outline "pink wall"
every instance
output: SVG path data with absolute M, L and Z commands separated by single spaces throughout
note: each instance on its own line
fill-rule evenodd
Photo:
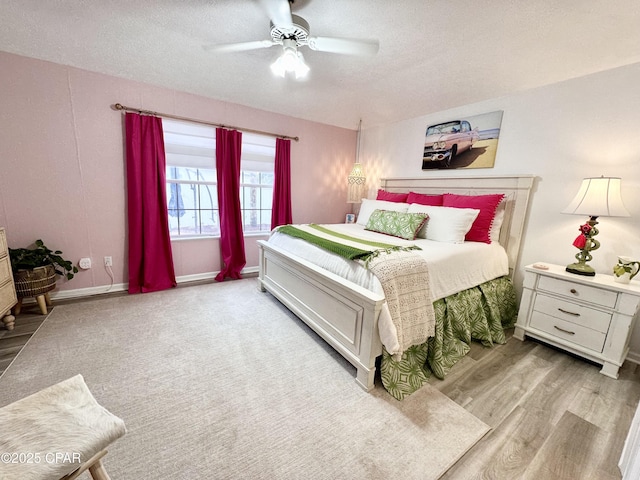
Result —
M 77 289 L 109 285 L 110 279 L 102 264 L 104 255 L 113 256 L 115 284 L 127 282 L 126 254 L 127 250 L 126 202 L 122 114 L 109 107 L 115 103 L 241 127 L 301 137 L 299 142 L 292 142 L 292 204 L 294 222 L 339 223 L 348 209 L 346 202 L 346 177 L 354 160 L 356 132 L 180 92 L 0 52 L 0 94 L 2 101 L 0 113 L 0 226 L 6 227 L 10 247 L 27 246 L 40 237 L 50 248 L 63 250 L 65 258 L 76 262 L 82 257 L 90 257 L 94 264 L 92 270 L 82 271 L 70 282 L 58 281 L 59 290 Z M 219 245 L 216 239 L 173 241 L 176 276 L 215 272 L 220 269 Z M 261 237 L 247 237 L 247 267 L 255 267 L 258 263 L 256 240 Z

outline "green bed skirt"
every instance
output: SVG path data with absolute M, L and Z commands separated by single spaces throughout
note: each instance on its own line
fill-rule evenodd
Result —
M 501 277 L 475 287 L 433 302 L 436 317 L 435 336 L 428 339 L 426 343 L 410 347 L 402 356 L 401 360 L 396 360 L 383 348 L 380 370 L 383 385 L 390 394 L 399 400 L 416 391 L 425 384 L 432 373 L 439 378 L 444 378 L 454 364 L 469 352 L 472 339 L 490 348 L 494 343 L 503 344 L 507 341 L 503 330 L 511 327 L 515 324 L 518 311 L 515 290 L 512 283 L 508 277 Z

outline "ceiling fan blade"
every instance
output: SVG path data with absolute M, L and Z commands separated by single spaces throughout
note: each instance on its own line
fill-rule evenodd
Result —
M 280 27 L 291 28 L 293 24 L 290 5 L 288 0 L 258 0 L 258 2 L 266 12 L 273 25 Z
M 235 43 L 222 44 L 208 45 L 204 45 L 203 49 L 207 51 L 211 51 L 224 53 L 231 52 L 236 52 L 252 50 L 264 48 L 268 48 L 277 44 L 271 40 L 261 40 L 259 41 L 255 41 Z
M 308 40 L 309 47 L 313 50 L 334 53 L 356 55 L 373 55 L 377 53 L 379 49 L 379 44 L 378 40 L 349 39 L 333 37 L 310 37 Z

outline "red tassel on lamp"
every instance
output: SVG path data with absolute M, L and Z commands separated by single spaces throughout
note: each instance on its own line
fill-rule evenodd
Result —
M 593 228 L 588 224 L 583 224 L 579 229 L 581 233 L 574 241 L 572 245 L 580 249 L 584 249 L 586 245 L 588 236 Z

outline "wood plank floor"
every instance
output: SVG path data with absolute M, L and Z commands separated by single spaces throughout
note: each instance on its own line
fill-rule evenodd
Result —
M 523 342 L 511 337 L 511 330 L 507 344 L 488 349 L 474 342 L 470 353 L 454 367 L 445 380 L 432 379 L 431 384 L 491 427 L 491 431 L 458 461 L 442 478 L 455 480 L 474 479 L 500 480 L 505 479 L 533 479 L 609 480 L 622 478 L 617 465 L 630 424 L 640 397 L 640 366 L 630 362 L 623 364 L 618 381 L 599 374 L 600 367 L 547 346 L 530 340 Z M 0 374 L 7 368 L 11 361 L 46 317 L 34 306 L 25 309 L 17 319 L 15 328 L 12 332 L 0 328 Z
M 0 377 L 29 339 L 47 317 L 41 314 L 36 304 L 25 306 L 20 315 L 16 317 L 14 329 L 10 331 L 5 329 L 4 327 L 0 327 Z
M 615 380 L 598 373 L 601 367 L 532 340 L 520 341 L 510 336 L 508 344 L 488 349 L 474 343 L 469 355 L 457 364 L 445 380 L 432 379 L 431 384 L 493 428 L 441 478 L 458 480 L 471 479 L 540 479 L 603 480 L 620 479 L 621 475 L 617 465 L 630 424 L 640 397 L 640 366 L 626 361 L 620 372 L 620 378 Z

